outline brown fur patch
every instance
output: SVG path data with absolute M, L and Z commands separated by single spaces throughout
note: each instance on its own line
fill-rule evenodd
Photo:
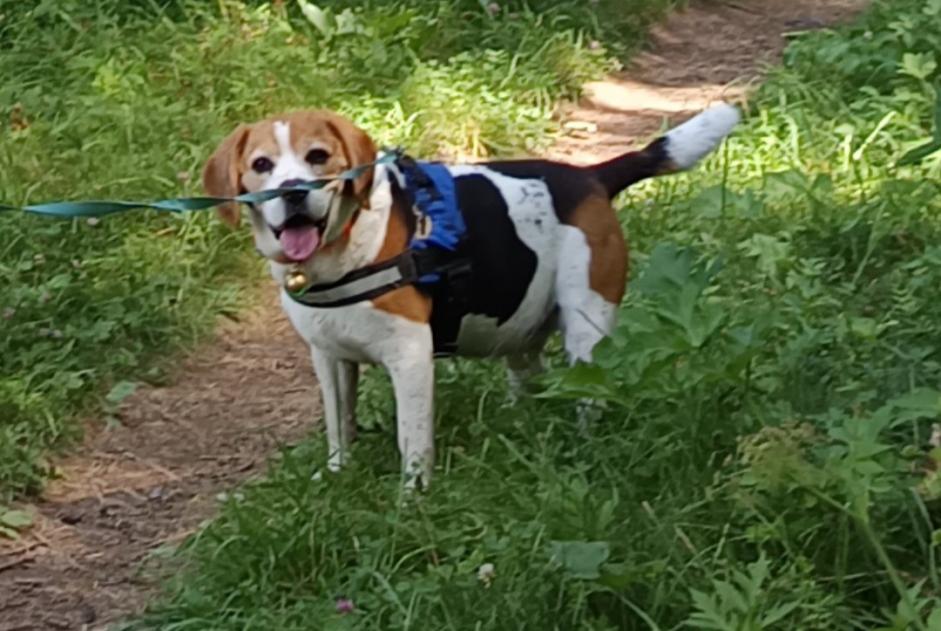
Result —
M 589 274 L 589 286 L 607 301 L 615 305 L 619 304 L 624 294 L 629 263 L 628 246 L 615 212 L 606 196 L 601 193 L 587 197 L 578 205 L 567 219 L 566 223 L 580 229 L 585 235 L 591 254 Z
M 209 195 L 215 197 L 232 197 L 238 195 L 241 191 L 241 178 L 242 172 L 240 165 L 247 141 L 252 127 L 245 125 L 240 125 L 223 140 L 205 164 L 202 176 L 204 188 Z M 216 212 L 222 220 L 233 226 L 238 226 L 240 218 L 240 210 L 238 204 L 228 203 L 219 206 Z
M 373 304 L 375 308 L 397 315 L 418 323 L 427 323 L 431 319 L 432 303 L 430 297 L 424 294 L 414 286 L 410 285 L 392 291 L 374 299 Z
M 432 308 L 432 299 L 414 286 L 405 286 L 374 299 L 373 303 L 376 308 L 421 323 L 427 323 L 430 319 Z M 401 200 L 396 199 L 393 203 L 388 222 L 385 239 L 375 262 L 383 261 L 398 255 L 407 248 L 410 235 L 408 220 L 409 209 L 405 208 Z

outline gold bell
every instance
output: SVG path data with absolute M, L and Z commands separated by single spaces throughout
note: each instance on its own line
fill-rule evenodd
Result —
M 305 273 L 300 270 L 293 270 L 288 272 L 285 278 L 284 285 L 288 292 L 295 293 L 305 289 L 308 285 L 308 279 Z

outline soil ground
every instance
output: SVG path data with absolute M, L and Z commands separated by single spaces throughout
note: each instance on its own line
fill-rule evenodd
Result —
M 280 444 L 294 442 L 317 426 L 319 403 L 306 349 L 284 319 L 272 288 L 256 308 L 235 322 L 221 323 L 214 341 L 181 360 L 175 379 L 166 387 L 141 387 L 120 406 L 117 424 L 91 423 L 82 447 L 57 463 L 59 475 L 27 510 L 34 511 L 36 523 L 18 542 L 0 541 L 0 631 L 105 629 L 108 624 L 139 611 L 156 590 L 148 565 L 213 515 L 218 496 L 248 477 L 262 473 L 267 459 Z M 788 33 L 818 28 L 849 19 L 865 6 L 865 0 L 702 0 L 653 29 L 648 47 L 622 72 L 603 81 L 587 84 L 583 101 L 561 109 L 566 131 L 547 155 L 553 158 L 583 164 L 613 157 L 718 100 L 741 101 L 768 65 L 779 61 Z

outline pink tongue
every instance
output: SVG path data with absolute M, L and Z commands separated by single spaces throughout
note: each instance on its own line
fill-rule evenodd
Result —
M 316 250 L 320 243 L 320 237 L 319 228 L 312 226 L 304 226 L 300 227 L 293 227 L 284 229 L 279 238 L 282 247 L 286 256 L 293 261 L 303 261 L 310 257 Z

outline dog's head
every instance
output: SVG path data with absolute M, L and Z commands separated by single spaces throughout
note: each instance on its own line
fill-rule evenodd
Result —
M 221 142 L 204 167 L 202 184 L 210 196 L 232 197 L 242 193 L 285 187 L 339 173 L 353 167 L 372 162 L 376 157 L 376 147 L 368 135 L 342 116 L 326 111 L 301 111 L 273 117 L 250 125 L 241 125 Z M 282 263 L 307 261 L 321 248 L 328 247 L 346 232 L 359 209 L 367 207 L 373 178 L 373 168 L 354 180 L 336 180 L 321 188 L 293 193 L 251 206 L 251 216 L 256 246 L 265 257 Z M 236 203 L 219 206 L 220 218 L 233 225 L 238 225 L 240 214 Z

